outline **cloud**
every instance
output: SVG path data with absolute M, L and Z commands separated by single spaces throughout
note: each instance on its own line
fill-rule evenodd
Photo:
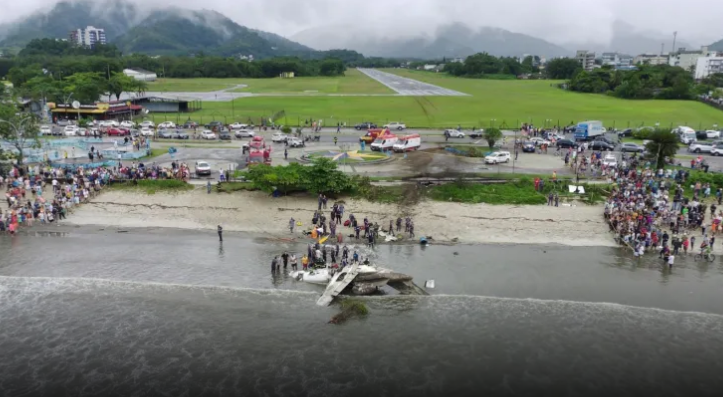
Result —
M 555 42 L 588 42 L 607 43 L 612 35 L 611 26 L 616 19 L 626 21 L 638 29 L 672 36 L 673 31 L 679 31 L 679 40 L 704 43 L 723 38 L 723 25 L 716 20 L 723 12 L 723 2 L 707 0 L 688 0 L 682 3 L 675 0 L 433 0 L 205 0 L 130 0 L 143 8 L 175 6 L 192 9 L 213 9 L 243 25 L 288 36 L 303 30 L 325 24 L 355 26 L 362 26 L 374 35 L 410 35 L 422 32 L 432 34 L 439 25 L 458 22 L 474 27 L 491 26 L 536 36 Z M 4 9 L 0 16 L 0 23 L 14 20 L 41 9 L 50 9 L 55 0 L 0 0 Z

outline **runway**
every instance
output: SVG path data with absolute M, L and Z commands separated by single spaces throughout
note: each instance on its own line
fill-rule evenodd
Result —
M 395 91 L 398 95 L 405 96 L 470 96 L 467 94 L 452 90 L 430 84 L 384 72 L 374 69 L 368 69 L 358 68 L 359 71 Z

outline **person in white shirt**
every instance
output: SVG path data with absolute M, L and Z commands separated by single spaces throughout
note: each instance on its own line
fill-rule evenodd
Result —
M 675 257 L 673 256 L 675 255 L 671 254 L 668 257 L 668 263 L 669 269 L 672 269 L 674 262 Z

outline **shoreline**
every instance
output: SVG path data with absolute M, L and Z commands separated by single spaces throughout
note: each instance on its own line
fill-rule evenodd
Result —
M 199 188 L 187 192 L 146 194 L 130 191 L 106 191 L 72 212 L 60 228 L 83 226 L 117 229 L 173 229 L 215 232 L 216 226 L 222 225 L 225 232 L 246 234 L 251 238 L 268 238 L 278 240 L 295 238 L 302 243 L 310 241 L 299 232 L 306 228 L 317 205 L 316 197 L 300 196 L 273 199 L 262 192 L 206 193 L 205 189 Z M 469 204 L 438 202 L 425 200 L 413 205 L 380 204 L 361 200 L 345 198 L 345 218 L 352 212 L 360 219 L 367 217 L 386 229 L 390 219 L 408 216 L 413 218 L 416 228 L 416 237 L 411 239 L 406 235 L 404 240 L 392 244 L 417 243 L 419 236 L 431 236 L 433 244 L 549 244 L 580 247 L 601 246 L 618 247 L 610 235 L 599 205 L 568 207 Z M 358 241 L 347 237 L 352 232 L 350 228 L 341 226 L 336 229 L 343 234 L 345 242 L 354 243 Z M 292 217 L 303 225 L 296 228 L 293 235 L 288 232 L 288 221 Z

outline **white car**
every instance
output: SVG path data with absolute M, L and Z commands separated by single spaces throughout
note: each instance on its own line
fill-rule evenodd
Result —
M 463 138 L 465 137 L 465 133 L 454 129 L 448 129 L 446 130 L 445 131 L 445 135 L 447 135 L 452 138 Z
M 617 165 L 617 160 L 615 156 L 611 154 L 607 154 L 603 160 L 603 164 L 609 167 L 616 167 Z
M 716 139 L 721 138 L 721 131 L 711 130 L 706 130 L 706 135 L 708 139 Z
M 64 128 L 64 135 L 67 136 L 76 136 L 78 131 L 78 128 L 74 125 L 69 125 Z
M 147 127 L 142 127 L 139 132 L 141 136 L 153 136 L 154 132 L 151 128 Z
M 144 121 L 139 125 L 142 127 L 155 128 L 155 125 L 153 121 L 147 120 L 145 121 Z
M 195 172 L 197 176 L 200 176 L 205 175 L 210 176 L 211 174 L 211 167 L 208 163 L 203 161 L 200 161 L 195 163 Z
M 209 130 L 205 130 L 201 132 L 201 139 L 212 140 L 218 139 L 217 138 L 217 136 L 213 131 Z
M 488 164 L 496 164 L 509 162 L 511 157 L 510 152 L 504 151 L 498 151 L 500 152 L 495 152 L 485 157 L 485 163 Z
M 713 148 L 712 144 L 699 142 L 695 142 L 691 144 L 690 144 L 688 148 L 688 151 L 694 153 L 711 153 Z
M 540 137 L 532 137 L 534 138 L 530 138 L 529 141 L 534 143 L 538 147 L 544 144 L 550 145 L 551 143 L 551 142 Z
M 176 124 L 171 121 L 167 121 L 160 123 L 158 126 L 158 128 L 169 129 L 174 129 L 176 128 Z
M 402 123 L 398 122 L 391 122 L 387 124 L 382 127 L 391 130 L 402 130 L 406 129 L 406 125 Z
M 249 128 L 250 127 L 246 124 L 239 123 L 237 122 L 238 123 L 233 123 L 229 125 L 229 128 L 233 130 L 240 130 L 244 129 L 244 130 Z
M 289 147 L 296 148 L 305 146 L 305 142 L 301 139 L 296 137 L 289 137 L 287 140 Z
M 119 127 L 120 124 L 115 120 L 103 120 L 98 123 L 99 128 L 100 127 L 106 127 L 115 128 Z
M 85 128 L 79 128 L 76 130 L 76 134 L 79 136 L 87 136 L 88 134 L 88 130 Z
M 287 138 L 288 138 L 286 134 L 279 132 L 277 132 L 273 134 L 271 140 L 276 143 L 285 142 L 286 142 Z
M 715 143 L 711 151 L 711 155 L 716 156 L 723 156 L 723 143 Z
M 52 135 L 52 127 L 47 125 L 44 125 L 40 127 L 39 135 L 44 136 L 48 135 Z
M 120 127 L 130 129 L 135 127 L 135 123 L 129 120 L 125 120 L 120 123 Z
M 234 135 L 238 138 L 248 137 L 249 138 L 254 137 L 255 134 L 254 131 L 245 129 L 242 129 L 235 132 Z

